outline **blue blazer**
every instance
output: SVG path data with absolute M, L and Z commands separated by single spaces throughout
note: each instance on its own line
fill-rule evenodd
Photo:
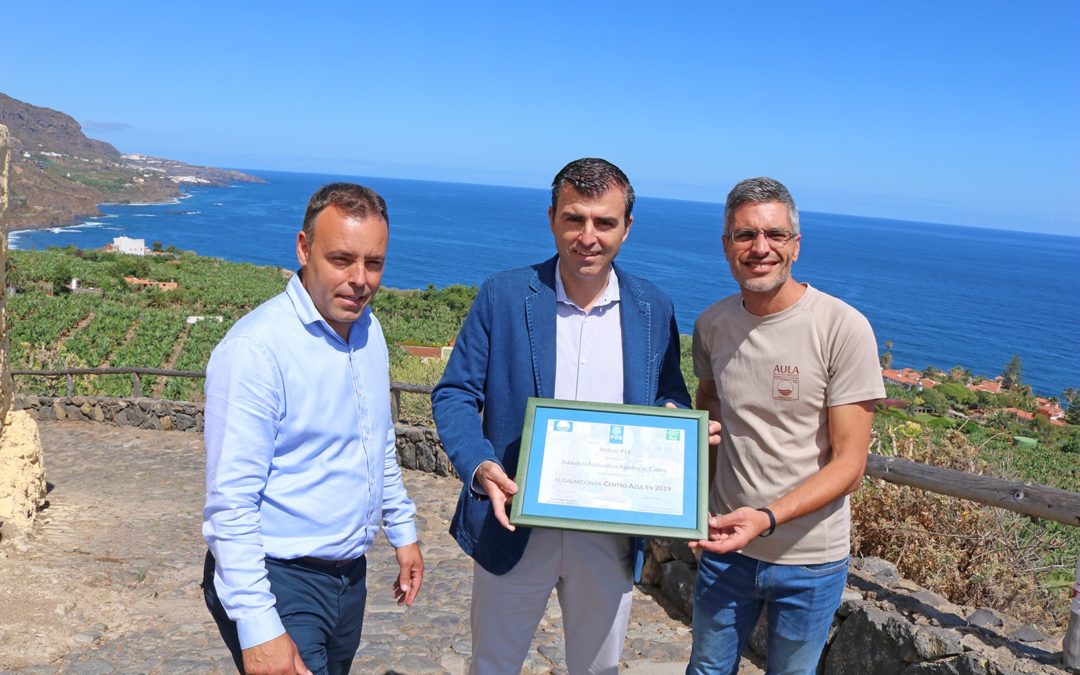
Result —
M 484 281 L 462 327 L 444 375 L 432 394 L 433 412 L 439 436 L 451 462 L 464 483 L 450 531 L 463 550 L 494 575 L 507 573 L 522 558 L 531 530 L 522 526 L 510 533 L 497 522 L 486 496 L 472 490 L 471 480 L 477 467 L 486 460 L 498 462 L 512 479 L 516 474 L 527 397 L 553 398 L 556 366 L 556 301 L 555 278 L 556 256 L 542 263 L 497 274 Z M 620 289 L 624 394 L 625 404 L 662 405 L 670 401 L 683 408 L 691 405 L 679 364 L 680 348 L 678 331 L 671 300 L 653 284 L 616 268 Z M 635 539 L 633 562 L 635 580 L 640 578 L 643 541 Z

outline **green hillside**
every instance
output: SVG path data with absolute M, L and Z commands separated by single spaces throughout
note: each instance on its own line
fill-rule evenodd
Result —
M 8 281 L 14 292 L 8 299 L 12 369 L 54 369 L 78 367 L 127 366 L 203 371 L 213 348 L 236 320 L 283 289 L 290 274 L 278 269 L 197 256 L 189 253 L 164 251 L 159 255 L 135 256 L 69 247 L 37 251 L 11 251 Z M 456 286 L 440 290 L 406 291 L 382 290 L 374 302 L 392 351 L 392 377 L 418 383 L 435 382 L 442 368 L 407 356 L 393 344 L 446 344 L 453 338 L 475 294 L 475 289 Z M 201 400 L 202 379 L 145 377 L 143 381 L 143 395 L 172 399 Z M 77 376 L 74 390 L 81 395 L 128 396 L 133 394 L 130 375 Z M 44 395 L 62 395 L 66 387 L 63 378 L 17 377 L 16 391 Z M 133 286 L 124 280 L 124 276 L 178 284 L 175 290 Z M 78 290 L 66 288 L 77 277 Z M 188 317 L 206 317 L 191 324 Z

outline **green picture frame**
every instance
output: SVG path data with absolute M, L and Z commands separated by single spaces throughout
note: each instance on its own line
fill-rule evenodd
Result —
M 707 539 L 708 443 L 708 417 L 705 411 L 674 408 L 528 398 L 516 477 L 518 491 L 512 502 L 510 520 L 513 525 L 567 529 L 647 537 Z

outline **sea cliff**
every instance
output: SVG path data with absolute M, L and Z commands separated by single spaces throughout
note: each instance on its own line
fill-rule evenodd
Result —
M 76 219 L 101 215 L 97 205 L 104 203 L 143 203 L 164 202 L 177 198 L 184 184 L 226 185 L 236 182 L 264 182 L 260 178 L 240 172 L 187 164 L 182 162 L 136 154 L 123 154 L 110 144 L 86 137 L 76 119 L 64 113 L 26 103 L 0 93 L 0 124 L 7 125 L 11 139 L 10 196 L 8 226 L 10 230 L 37 229 L 70 223 Z

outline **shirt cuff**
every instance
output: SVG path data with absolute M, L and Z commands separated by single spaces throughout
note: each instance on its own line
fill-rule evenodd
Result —
M 476 495 L 481 496 L 487 496 L 486 490 L 484 488 L 479 482 L 476 476 L 479 468 L 479 464 L 475 470 L 474 470 L 471 482 L 471 489 Z
M 285 629 L 275 608 L 271 607 L 261 614 L 235 621 L 241 649 L 248 649 L 273 639 L 285 633 Z
M 390 544 L 395 548 L 399 548 L 414 543 L 418 540 L 414 521 L 411 520 L 407 522 L 401 523 L 388 527 L 384 525 L 383 529 L 386 537 Z
M 495 459 L 486 459 L 477 464 L 474 470 L 469 485 L 474 498 L 486 498 L 489 496 L 484 488 L 477 478 L 477 474 L 480 467 L 484 462 L 489 461 L 493 462 L 505 471 L 505 467 L 503 467 L 502 463 Z

